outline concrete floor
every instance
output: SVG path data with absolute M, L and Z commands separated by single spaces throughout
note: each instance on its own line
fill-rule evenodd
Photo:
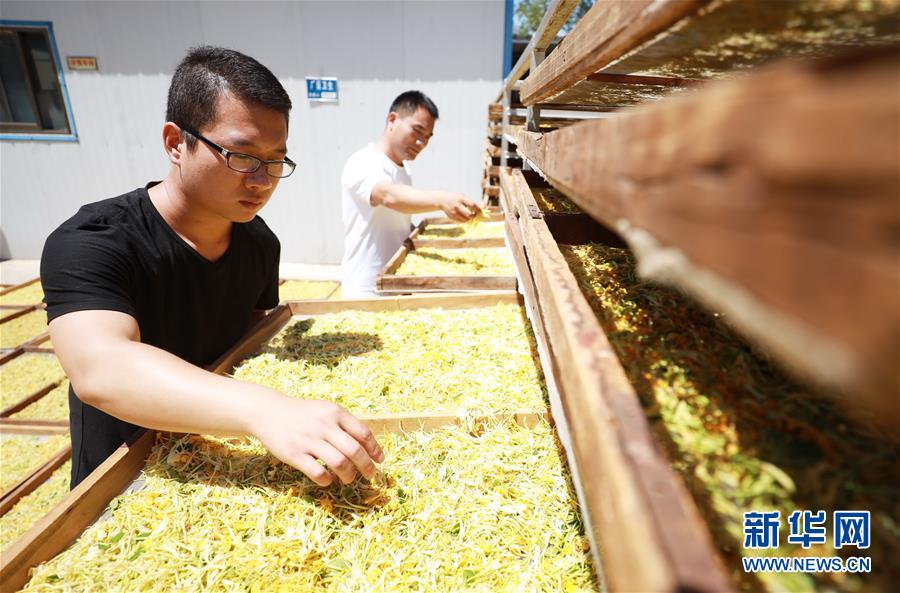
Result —
M 287 279 L 326 280 L 340 281 L 340 265 L 323 265 L 290 263 L 282 262 L 280 266 L 280 277 Z M 17 284 L 39 276 L 39 260 L 5 260 L 0 263 L 0 284 Z

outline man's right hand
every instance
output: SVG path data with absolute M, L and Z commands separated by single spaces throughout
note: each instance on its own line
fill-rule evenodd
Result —
M 441 208 L 448 218 L 460 222 L 467 222 L 473 218 L 481 212 L 481 208 L 473 201 L 461 193 L 448 192 L 441 195 L 439 203 Z
M 282 461 L 300 470 L 319 486 L 329 486 L 336 474 L 343 484 L 351 483 L 359 473 L 371 480 L 376 472 L 375 463 L 384 461 L 384 454 L 370 429 L 363 423 L 339 405 L 326 401 L 302 400 L 281 396 L 261 408 L 259 417 L 253 421 L 252 432 L 272 454 Z

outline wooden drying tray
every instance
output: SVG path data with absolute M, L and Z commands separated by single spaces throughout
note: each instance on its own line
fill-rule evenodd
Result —
M 384 267 L 376 278 L 376 291 L 381 294 L 389 294 L 419 292 L 476 291 L 516 290 L 516 276 L 461 275 L 449 276 L 422 276 L 400 275 L 395 274 L 411 251 L 415 250 L 414 242 L 406 241 Z M 459 249 L 467 247 L 466 245 L 452 245 L 445 249 Z
M 18 590 L 27 583 L 29 569 L 56 556 L 68 547 L 91 524 L 100 516 L 111 500 L 133 482 L 143 467 L 156 438 L 156 431 L 141 430 L 117 450 L 4 553 L 0 563 L 0 582 L 4 590 Z M 459 309 L 521 302 L 515 292 L 489 294 L 421 296 L 329 301 L 293 301 L 280 305 L 248 331 L 244 338 L 207 369 L 218 374 L 227 374 L 242 360 L 257 351 L 289 322 L 293 315 L 316 315 L 346 310 L 381 311 L 428 308 Z M 459 423 L 460 417 L 447 413 L 417 413 L 413 414 L 385 414 L 359 417 L 377 434 L 423 430 L 434 430 Z M 531 428 L 544 419 L 552 420 L 545 414 L 529 411 L 485 415 L 484 419 L 514 418 L 519 425 Z
M 41 387 L 0 411 L 0 428 L 3 432 L 27 434 L 58 433 L 68 432 L 69 423 L 65 420 L 30 419 L 10 418 L 14 415 L 47 395 L 65 380 L 60 380 L 51 382 Z M 41 354 L 54 357 L 53 351 L 39 348 L 18 348 L 9 353 L 0 361 L 0 365 L 4 364 L 15 358 L 24 354 Z
M 42 484 L 62 465 L 71 458 L 72 451 L 70 442 L 13 487 L 0 496 L 0 516 L 4 515 L 22 498 L 32 492 Z M 60 434 L 55 431 L 42 431 L 36 430 L 25 434 L 37 435 L 46 434 Z M 24 434 L 19 432 L 7 430 L 4 426 L 0 431 L 1 434 Z
M 413 249 L 428 248 L 467 248 L 490 247 L 504 247 L 504 237 L 470 238 L 457 238 L 453 237 L 439 238 L 420 238 L 420 236 L 429 226 L 433 226 L 432 219 L 425 219 L 416 226 L 406 240 L 405 244 Z
M 852 2 L 823 2 L 819 0 L 770 0 L 764 3 L 753 0 L 610 0 L 596 3 L 582 18 L 556 49 L 523 81 L 520 93 L 521 102 L 527 105 L 544 103 L 586 105 L 605 107 L 626 105 L 662 97 L 697 80 L 719 78 L 735 71 L 742 71 L 788 56 L 828 56 L 862 47 L 896 44 L 900 39 L 900 23 L 893 2 L 876 0 L 868 10 L 856 10 Z
M 532 217 L 527 204 L 531 191 L 521 171 L 501 174 L 509 213 L 513 248 L 525 293 L 534 304 L 541 329 L 535 334 L 547 336 L 565 419 L 555 419 L 568 428 L 596 549 L 600 552 L 609 590 L 646 591 L 723 591 L 732 589 L 705 524 L 686 489 L 657 446 L 637 396 L 558 247 L 557 240 L 542 217 Z
M 15 291 L 29 286 L 40 281 L 40 278 L 38 277 L 19 284 L 8 286 L 0 290 L 0 297 Z M 28 308 L 36 306 L 42 307 L 45 305 L 42 302 L 38 303 L 30 303 L 22 305 L 0 305 L 0 311 L 5 310 L 15 310 L 24 308 Z
M 544 135 L 523 132 L 520 136 L 521 153 L 555 186 L 592 216 L 623 235 L 634 250 L 644 276 L 680 287 L 714 310 L 727 314 L 734 326 L 806 380 L 831 387 L 837 396 L 884 425 L 899 427 L 897 368 L 900 316 L 897 288 L 900 283 L 900 215 L 897 206 L 900 105 L 896 100 L 900 52 L 895 50 L 857 55 L 849 59 L 780 64 L 738 80 L 713 83 L 688 95 L 632 109 L 613 119 L 590 121 Z
M 26 351 L 41 351 L 46 350 L 38 345 L 50 339 L 49 331 L 45 331 L 14 347 L 10 348 L 0 349 L 0 365 Z M 8 309 L 3 311 L 4 315 L 0 316 L 0 330 L 2 330 L 2 325 L 32 312 L 45 309 L 43 303 L 12 310 Z

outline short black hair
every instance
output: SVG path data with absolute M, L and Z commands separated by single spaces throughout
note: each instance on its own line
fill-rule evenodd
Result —
M 217 100 L 223 92 L 230 91 L 243 101 L 272 109 L 283 114 L 287 124 L 292 103 L 285 89 L 270 70 L 252 57 L 230 49 L 212 46 L 200 46 L 191 48 L 174 73 L 168 92 L 166 119 L 180 126 L 199 131 L 204 126 L 215 120 Z M 197 141 L 191 134 L 186 134 L 187 147 L 192 150 Z
M 390 107 L 389 112 L 395 112 L 401 115 L 410 115 L 416 112 L 419 107 L 426 109 L 436 121 L 439 117 L 439 113 L 437 107 L 432 100 L 423 93 L 417 90 L 410 90 L 402 93 L 394 99 Z

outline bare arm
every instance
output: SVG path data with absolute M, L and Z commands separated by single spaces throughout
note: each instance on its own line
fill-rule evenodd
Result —
M 374 186 L 370 198 L 370 203 L 373 207 L 384 206 L 403 213 L 410 214 L 441 210 L 450 218 L 462 222 L 468 221 L 482 210 L 476 203 L 460 193 L 417 189 L 407 185 L 381 181 Z
M 64 315 L 50 322 L 50 333 L 58 356 L 79 399 L 118 418 L 148 428 L 167 431 L 241 436 L 254 435 L 278 458 L 302 471 L 318 484 L 324 486 L 333 482 L 333 476 L 315 460 L 322 460 L 345 483 L 353 480 L 358 472 L 371 479 L 375 471 L 373 460 L 381 462 L 383 454 L 371 431 L 361 422 L 341 407 L 329 402 L 294 399 L 265 387 L 216 375 L 196 367 L 161 349 L 141 343 L 137 322 L 129 315 L 112 311 L 81 311 Z

